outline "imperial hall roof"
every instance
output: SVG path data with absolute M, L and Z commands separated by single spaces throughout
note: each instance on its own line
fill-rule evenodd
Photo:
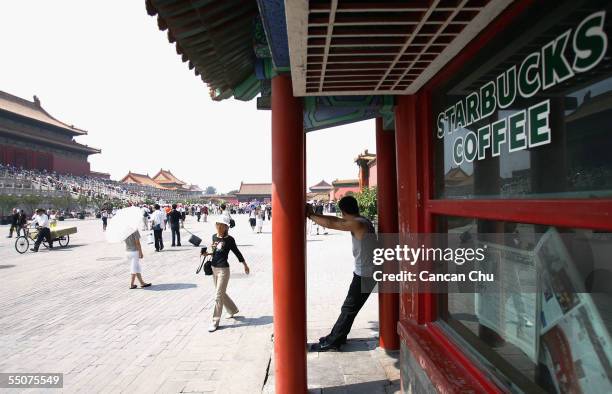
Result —
M 239 191 L 235 195 L 271 195 L 271 191 L 272 185 L 271 183 L 241 183 Z
M 84 130 L 80 129 L 62 122 L 53 117 L 46 111 L 42 107 L 40 100 L 35 95 L 32 102 L 2 91 L 0 91 L 0 111 L 6 112 L 47 125 L 68 133 L 72 135 L 84 135 L 88 133 Z
M 152 177 L 153 180 L 158 183 L 163 185 L 164 184 L 188 185 L 187 184 L 179 179 L 170 172 L 172 171 L 166 170 L 160 169 L 160 170 L 156 175 Z
M 127 183 L 135 183 L 140 185 L 149 186 L 162 189 L 166 188 L 156 182 L 148 175 L 136 173 L 129 171 L 127 175 L 120 180 L 120 182 Z

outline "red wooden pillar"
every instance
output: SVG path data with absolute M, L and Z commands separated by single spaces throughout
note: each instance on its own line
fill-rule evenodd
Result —
M 396 160 L 394 131 L 383 131 L 383 118 L 376 118 L 377 186 L 378 228 L 379 234 L 398 234 L 396 172 Z M 379 335 L 380 347 L 389 350 L 399 349 L 399 336 L 397 332 L 397 324 L 399 320 L 399 295 L 396 289 L 379 287 Z M 395 270 L 395 264 L 389 264 L 388 268 Z M 387 267 L 383 268 L 388 271 Z
M 273 209 L 272 228 L 273 288 L 274 320 L 275 387 L 277 393 L 307 393 L 306 334 L 306 283 L 305 182 L 305 135 L 303 129 L 303 112 L 301 100 L 293 96 L 291 80 L 289 75 L 280 75 L 272 79 L 272 205 Z
M 398 209 L 398 229 L 403 241 L 411 234 L 418 232 L 418 198 L 416 190 L 417 175 L 416 166 L 417 159 L 411 155 L 415 153 L 414 138 L 416 131 L 416 96 L 396 96 L 395 121 L 396 157 Z M 418 320 L 418 307 L 416 303 L 418 293 L 413 285 L 403 283 L 400 299 L 400 314 L 402 319 Z

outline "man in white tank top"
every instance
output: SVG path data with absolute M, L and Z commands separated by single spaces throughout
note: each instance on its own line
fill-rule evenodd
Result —
M 360 215 L 357 200 L 351 196 L 345 196 L 340 200 L 338 205 L 342 213 L 342 218 L 314 213 L 312 206 L 308 205 L 306 215 L 312 221 L 321 226 L 342 231 L 350 231 L 352 236 L 352 248 L 354 259 L 354 266 L 353 279 L 349 288 L 348 293 L 342 306 L 340 315 L 329 335 L 320 338 L 319 343 L 312 345 L 311 351 L 320 351 L 339 350 L 342 344 L 345 344 L 355 318 L 367 300 L 376 283 L 372 277 L 374 268 L 373 259 L 373 248 L 375 248 L 376 238 L 375 230 L 370 220 Z

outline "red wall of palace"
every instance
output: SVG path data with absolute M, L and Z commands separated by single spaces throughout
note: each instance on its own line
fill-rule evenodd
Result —
M 90 171 L 90 163 L 86 161 L 64 157 L 58 155 L 54 155 L 53 166 L 53 170 L 59 173 L 69 173 L 75 175 L 89 175 Z
M 89 162 L 82 160 L 69 158 L 47 152 L 40 152 L 27 149 L 4 145 L 0 145 L 0 163 L 28 169 L 35 169 L 40 170 L 55 171 L 59 173 L 70 173 L 76 175 L 88 175 L 90 171 L 90 166 Z

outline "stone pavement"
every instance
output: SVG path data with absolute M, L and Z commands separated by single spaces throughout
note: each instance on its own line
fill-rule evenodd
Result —
M 269 222 L 264 225 L 264 234 L 252 234 L 246 216 L 235 216 L 237 227 L 231 231 L 251 268 L 251 275 L 247 276 L 234 264 L 228 291 L 242 312 L 237 319 L 222 318 L 222 327 L 212 335 L 206 331 L 212 316 L 213 280 L 202 275 L 195 275 L 199 251 L 187 243 L 188 234 L 183 232 L 183 247 L 170 249 L 169 232 L 164 233 L 166 248 L 162 253 L 156 253 L 151 245 L 147 245 L 143 262 L 143 277 L 155 285 L 148 289 L 128 290 L 129 272 L 122 245 L 105 243 L 100 220 L 66 221 L 61 225 L 77 225 L 79 230 L 68 248 L 20 255 L 13 248 L 14 239 L 7 239 L 8 226 L 0 227 L 0 372 L 63 372 L 65 392 L 176 393 L 181 392 L 256 393 L 273 388 L 273 368 L 270 363 L 272 349 L 271 238 Z M 309 354 L 309 386 L 313 389 L 346 392 L 386 392 L 367 388 L 380 387 L 388 392 L 397 388 L 396 362 L 375 347 L 377 303 L 374 295 L 355 322 L 346 353 Z M 314 341 L 333 325 L 351 278 L 350 240 L 348 235 L 333 232 L 329 235 L 309 236 L 308 255 L 309 340 Z M 213 223 L 199 223 L 189 216 L 186 227 L 209 243 L 213 230 Z M 343 367 L 331 369 L 324 367 L 330 362 Z

